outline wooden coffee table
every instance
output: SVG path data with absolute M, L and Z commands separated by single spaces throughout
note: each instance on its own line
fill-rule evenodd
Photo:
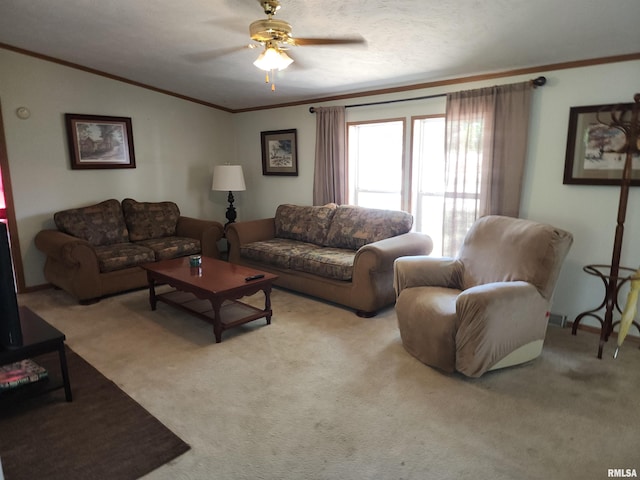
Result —
M 257 319 L 265 317 L 267 325 L 271 323 L 272 312 L 270 298 L 273 281 L 279 277 L 272 274 L 203 256 L 201 267 L 190 267 L 188 257 L 167 260 L 141 265 L 147 272 L 149 287 L 149 297 L 151 309 L 155 311 L 158 300 L 186 311 L 212 324 L 216 342 L 221 342 L 223 331 Z M 262 290 L 265 296 L 265 308 L 261 309 L 238 301 L 241 297 L 252 295 Z M 174 290 L 160 294 L 156 294 L 155 287 L 159 284 L 169 284 Z M 252 280 L 245 280 L 256 275 L 263 276 Z

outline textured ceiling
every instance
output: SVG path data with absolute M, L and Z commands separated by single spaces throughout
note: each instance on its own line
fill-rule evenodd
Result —
M 233 110 L 279 104 L 474 75 L 640 52 L 640 0 L 284 0 L 276 17 L 291 22 L 294 37 L 334 37 L 360 35 L 366 39 L 366 46 L 317 46 L 293 47 L 289 53 L 296 63 L 276 76 L 276 92 L 271 92 L 262 72 L 252 65 L 260 50 L 240 48 L 249 44 L 248 24 L 265 16 L 257 0 L 56 0 L 1 0 L 0 5 L 0 43 L 55 58 Z

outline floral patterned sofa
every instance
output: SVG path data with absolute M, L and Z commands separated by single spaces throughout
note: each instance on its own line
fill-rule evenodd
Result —
M 395 297 L 393 286 L 393 263 L 397 257 L 411 255 L 428 255 L 434 246 L 429 235 L 410 232 L 414 219 L 408 212 L 365 208 L 346 205 L 302 206 L 285 204 L 278 207 L 274 217 L 230 224 L 225 235 L 230 246 L 229 261 L 277 274 L 276 285 L 320 298 L 355 309 L 360 316 L 374 316 L 377 310 L 394 303 Z
M 216 242 L 222 238 L 223 228 L 219 222 L 198 219 L 181 216 L 178 206 L 172 202 L 139 202 L 128 198 L 120 202 L 114 198 L 94 205 L 57 212 L 53 215 L 57 230 L 51 229 L 42 230 L 35 236 L 35 246 L 46 255 L 44 274 L 47 281 L 71 294 L 82 303 L 91 303 L 103 296 L 142 287 L 147 285 L 146 273 L 139 265 L 160 260 L 196 254 L 220 258 Z

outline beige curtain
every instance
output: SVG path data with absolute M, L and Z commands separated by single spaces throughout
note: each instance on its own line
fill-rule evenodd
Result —
M 345 106 L 337 107 L 315 107 L 316 121 L 316 144 L 313 193 L 313 205 L 321 205 L 332 203 L 343 204 L 347 202 L 346 167 L 346 135 Z
M 518 217 L 523 174 L 526 155 L 532 84 L 531 82 L 513 84 L 447 94 L 445 145 L 445 195 L 443 233 L 443 253 L 451 257 L 458 251 L 469 228 L 477 218 L 490 214 Z

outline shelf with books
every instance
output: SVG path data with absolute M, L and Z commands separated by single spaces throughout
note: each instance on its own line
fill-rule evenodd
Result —
M 5 365 L 0 365 L 0 392 L 5 392 L 32 383 L 37 382 L 48 377 L 48 371 L 37 363 L 30 359 L 24 359 L 20 361 Z
M 5 401 L 16 402 L 24 396 L 38 395 L 60 389 L 64 389 L 65 398 L 68 402 L 72 401 L 72 396 L 67 367 L 64 342 L 65 335 L 36 314 L 26 307 L 20 306 L 20 313 L 21 328 L 23 340 L 20 345 L 13 348 L 0 348 L 0 365 L 10 365 L 9 371 L 16 364 L 20 364 L 24 360 L 32 360 L 37 365 L 46 365 L 47 377 L 40 371 L 35 375 L 36 381 L 32 381 L 17 379 L 11 380 L 8 375 L 4 389 L 0 388 L 0 404 L 4 405 Z M 40 355 L 44 361 L 44 355 L 57 353 L 59 368 L 54 364 L 48 363 L 40 363 Z M 15 388 L 8 388 L 19 383 L 25 383 Z M 37 379 L 38 375 L 45 377 Z

